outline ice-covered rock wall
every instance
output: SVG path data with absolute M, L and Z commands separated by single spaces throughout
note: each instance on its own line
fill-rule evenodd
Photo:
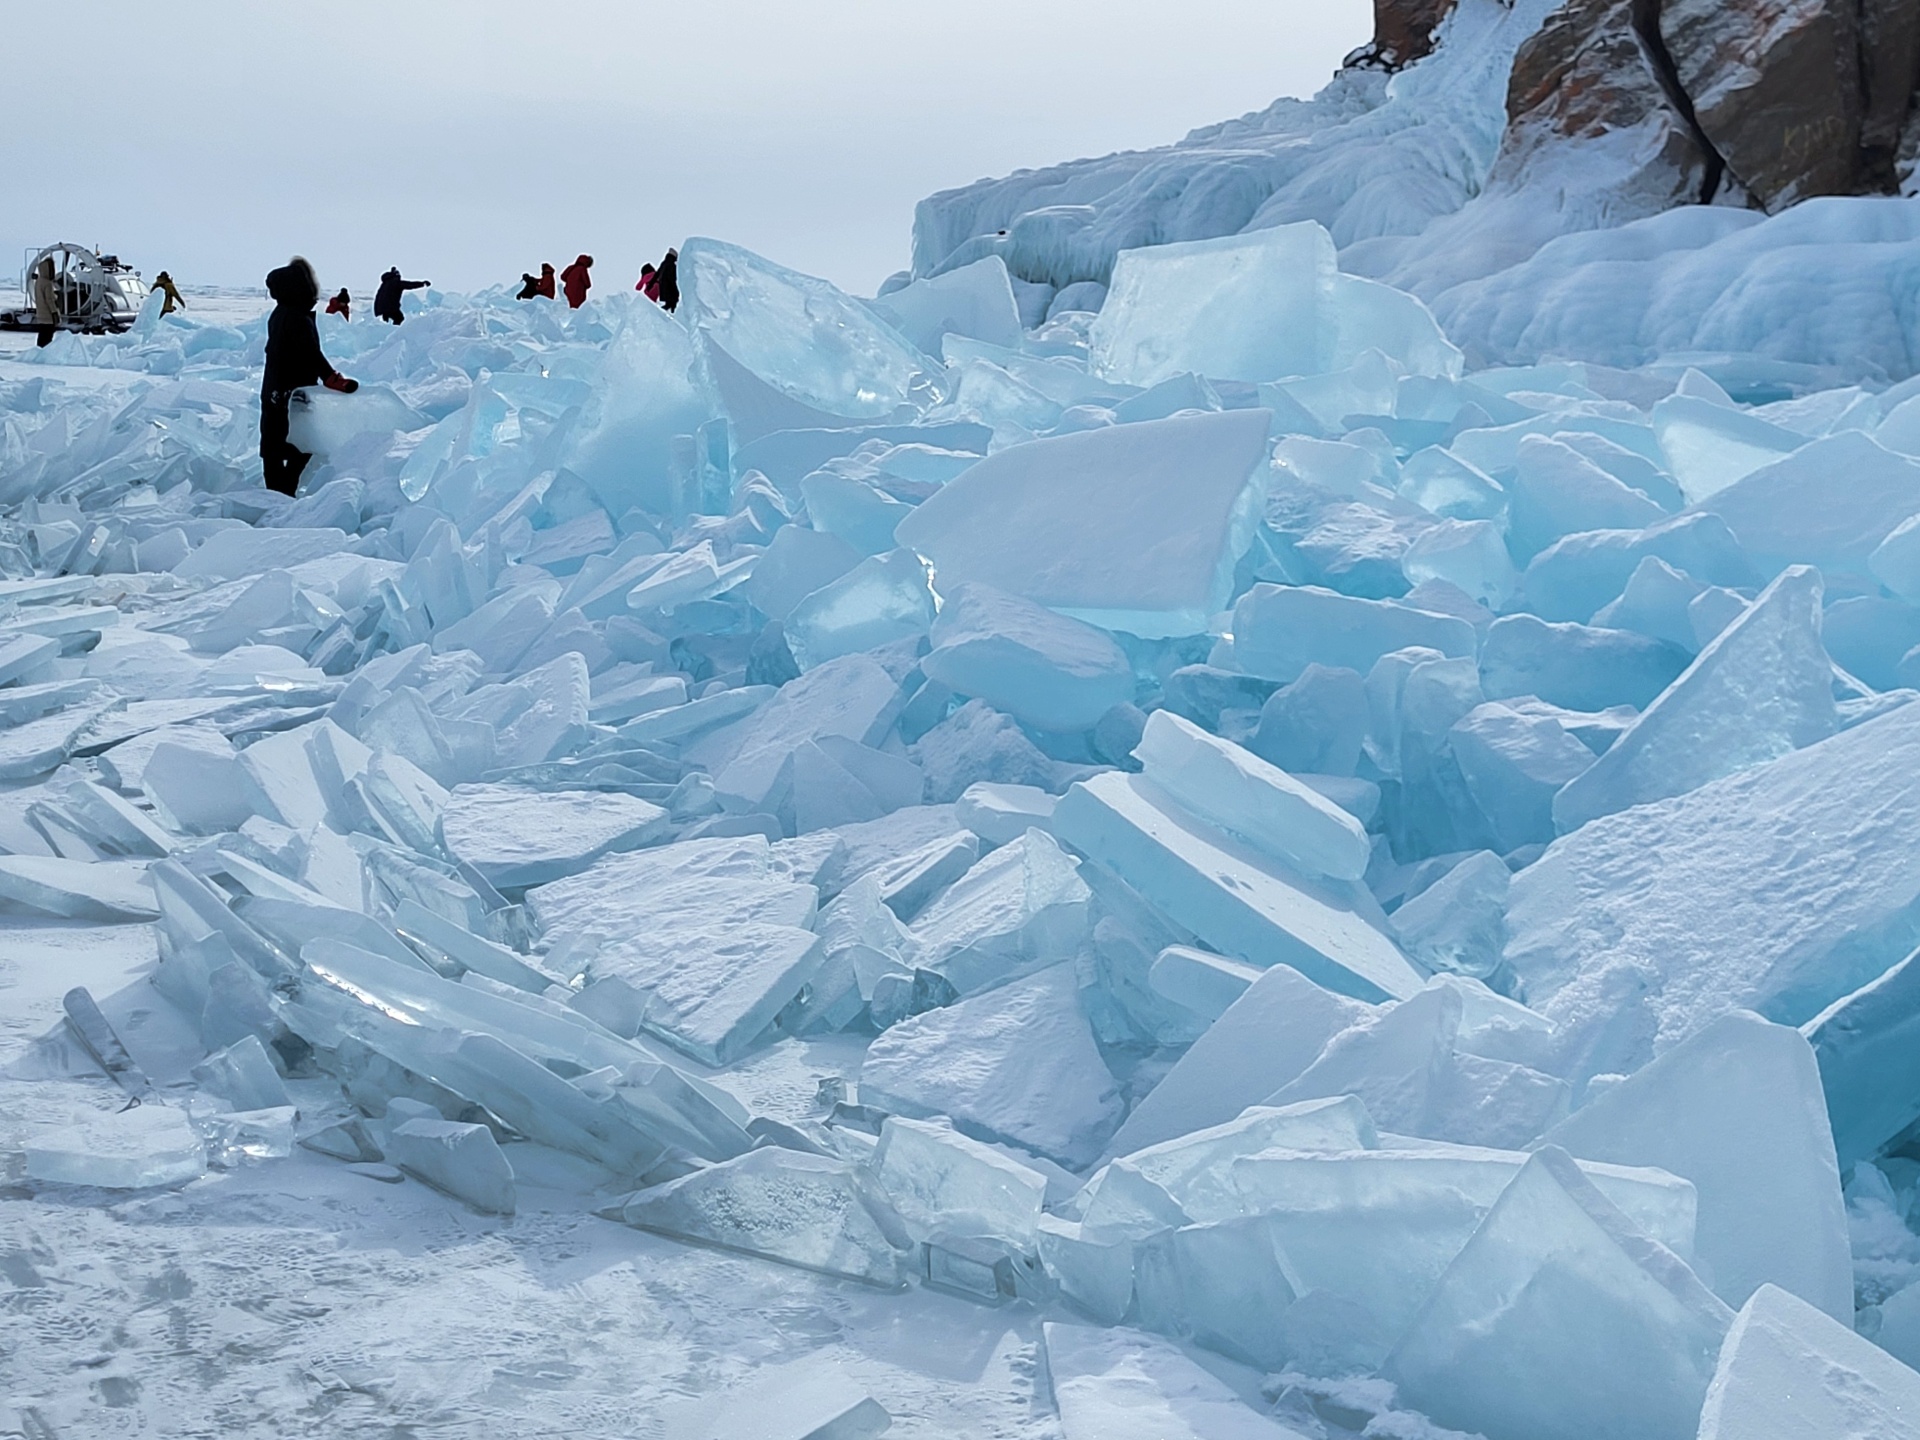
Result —
M 1455 342 L 1481 363 L 1529 362 L 1543 354 L 1615 362 L 1624 351 L 1614 338 L 1563 327 L 1546 350 L 1515 343 L 1513 327 L 1490 323 L 1470 296 L 1492 290 L 1536 314 L 1565 306 L 1560 285 L 1541 289 L 1542 269 L 1520 269 L 1560 237 L 1616 229 L 1684 206 L 1778 215 L 1811 198 L 1912 194 L 1920 131 L 1920 26 L 1912 7 L 1887 0 L 1807 0 L 1781 5 L 1575 0 L 1560 5 L 1470 0 L 1449 12 L 1420 6 L 1378 6 L 1375 41 L 1311 101 L 1288 101 L 1165 147 L 1015 174 L 930 197 L 915 216 L 914 274 L 926 276 L 991 253 L 1002 256 L 1016 280 L 1038 288 L 1033 304 L 1075 285 L 1057 308 L 1093 308 L 1120 251 L 1317 219 L 1333 234 L 1345 269 L 1408 289 L 1434 304 Z M 1792 228 L 1766 232 L 1730 253 L 1695 257 L 1719 269 L 1719 293 L 1758 283 L 1756 249 L 1800 273 L 1795 292 L 1777 315 L 1849 306 L 1828 257 L 1789 253 L 1807 242 Z M 1719 233 L 1706 221 L 1597 241 L 1584 252 L 1597 260 L 1635 265 L 1701 246 L 1693 235 Z M 1638 351 L 1747 348 L 1718 342 L 1712 295 L 1680 296 L 1665 333 Z M 1825 210 L 1823 244 L 1902 245 L 1870 208 Z M 1781 357 L 1824 364 L 1829 350 L 1791 329 L 1772 341 Z M 1866 252 L 1867 267 L 1906 274 L 1907 253 Z M 1903 379 L 1914 367 L 1898 359 L 1858 373 Z M 1893 281 L 1888 307 L 1905 314 L 1903 279 Z

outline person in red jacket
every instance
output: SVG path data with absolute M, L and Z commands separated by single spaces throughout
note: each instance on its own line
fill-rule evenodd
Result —
M 351 296 L 348 290 L 344 286 L 338 293 L 330 298 L 327 303 L 325 313 L 330 314 L 338 314 L 345 320 L 350 321 Z
M 648 299 L 657 303 L 659 298 L 659 285 L 655 266 L 649 262 L 642 266 L 636 289 L 645 295 Z
M 561 272 L 560 279 L 569 307 L 577 309 L 584 303 L 591 285 L 590 268 L 594 262 L 590 255 L 580 254 L 574 263 Z
M 536 294 L 543 298 L 552 299 L 556 297 L 556 279 L 554 267 L 549 263 L 542 262 L 541 273 L 536 285 Z

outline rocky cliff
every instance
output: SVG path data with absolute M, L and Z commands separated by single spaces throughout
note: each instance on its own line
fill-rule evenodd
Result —
M 1920 132 L 1920 5 L 1913 0 L 1568 0 L 1516 54 L 1508 97 L 1509 130 L 1502 149 L 1518 156 L 1555 143 L 1576 142 L 1623 130 L 1645 130 L 1647 178 L 1678 202 L 1734 199 L 1772 212 L 1816 195 L 1897 193 Z M 1431 0 L 1377 0 L 1375 53 L 1382 63 L 1407 63 L 1440 21 Z

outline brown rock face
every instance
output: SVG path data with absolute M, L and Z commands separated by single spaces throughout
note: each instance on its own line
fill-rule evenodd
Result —
M 1845 0 L 1664 0 L 1659 11 L 1659 33 L 1672 59 L 1675 81 L 1690 99 L 1701 130 L 1748 192 L 1767 209 L 1776 209 L 1811 195 L 1853 193 L 1859 186 L 1862 102 L 1856 10 Z
M 1741 196 L 1770 212 L 1815 195 L 1897 191 L 1911 165 L 1920 89 L 1920 0 L 1567 0 L 1517 56 L 1509 91 L 1509 130 L 1502 151 L 1525 156 L 1552 142 L 1595 140 L 1619 130 L 1638 129 L 1651 151 L 1627 182 L 1638 206 L 1670 181 L 1676 202 Z
M 1909 134 L 1920 119 L 1920 4 L 1913 0 L 1862 0 L 1860 38 L 1864 90 L 1860 141 L 1868 171 L 1891 188 L 1904 130 Z
M 1635 28 L 1635 0 L 1568 0 L 1518 51 L 1510 78 L 1507 105 L 1509 124 L 1495 174 L 1509 173 L 1537 160 L 1546 149 L 1565 141 L 1595 140 L 1622 132 L 1639 132 L 1631 188 L 1643 203 L 1632 208 L 1643 213 L 1711 198 L 1721 170 L 1716 157 L 1700 140 L 1663 85 L 1660 68 Z
M 1455 0 L 1374 0 L 1375 26 L 1373 43 L 1361 55 L 1365 62 L 1396 70 L 1430 53 L 1433 47 L 1433 32 L 1453 9 Z

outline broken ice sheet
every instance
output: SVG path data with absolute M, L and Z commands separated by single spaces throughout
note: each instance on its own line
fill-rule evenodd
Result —
M 628 1224 L 690 1241 L 738 1251 L 889 1289 L 902 1283 L 905 1252 L 910 1244 L 898 1218 L 859 1168 L 847 1161 L 769 1146 L 630 1196 L 611 1213 Z
M 178 1184 L 197 1178 L 207 1167 L 204 1141 L 180 1110 L 157 1103 L 98 1113 L 75 1125 L 41 1133 L 26 1144 L 26 1170 L 31 1178 L 71 1185 L 86 1185 L 117 1189 L 137 1189 Z
M 1101 1329 L 1049 1321 L 1044 1328 L 1047 1367 L 1066 1440 L 1306 1440 L 1301 1434 L 1259 1413 L 1223 1383 L 1168 1342 L 1134 1331 Z

